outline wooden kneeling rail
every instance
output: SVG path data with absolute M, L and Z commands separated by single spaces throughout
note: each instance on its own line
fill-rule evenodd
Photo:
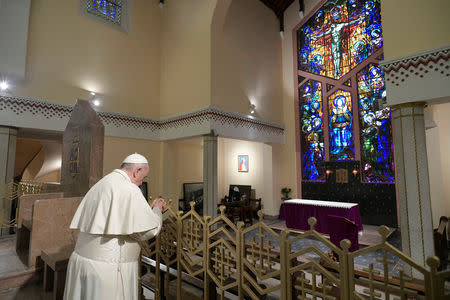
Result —
M 41 258 L 44 264 L 43 288 L 45 292 L 49 291 L 53 291 L 52 299 L 55 300 L 63 299 L 65 284 L 66 275 L 68 262 L 71 254 L 73 252 L 73 248 L 67 248 L 65 249 L 58 249 L 42 250 L 41 254 Z
M 169 296 L 164 294 L 165 290 L 164 283 L 165 283 L 164 276 L 177 276 L 177 270 L 173 268 L 168 267 L 160 262 L 160 270 L 161 274 L 160 285 L 159 289 L 161 292 L 161 298 L 166 300 Z M 199 289 L 203 289 L 203 280 L 192 276 L 182 271 L 182 281 L 183 281 Z M 142 255 L 141 258 L 141 262 L 147 266 L 152 267 L 147 271 L 151 272 L 155 270 L 156 266 L 156 261 L 146 256 Z M 141 284 L 155 293 L 156 287 L 156 280 L 154 280 L 154 275 L 153 275 L 150 282 L 145 282 L 142 280 Z M 187 294 L 189 299 L 203 299 L 198 297 L 187 291 L 183 291 L 183 293 Z M 170 296 L 176 296 L 176 283 L 173 288 L 169 288 L 169 291 L 173 291 L 173 294 L 170 294 Z M 166 270 L 169 269 L 169 272 Z
M 160 262 L 160 270 L 161 274 L 160 285 L 159 289 L 161 293 L 161 299 L 167 299 L 169 295 L 164 295 L 165 288 L 163 283 L 165 282 L 164 277 L 169 275 L 170 276 L 177 277 L 177 269 L 169 267 L 169 272 L 167 272 L 167 266 Z M 185 272 L 181 272 L 181 280 L 201 290 L 205 289 L 204 288 L 204 283 L 203 279 L 198 277 L 192 276 Z M 141 258 L 141 262 L 146 265 L 151 267 L 153 270 L 148 271 L 153 271 L 156 267 L 156 261 L 146 256 L 142 255 Z M 214 300 L 217 299 L 217 295 L 216 287 L 213 281 L 210 279 L 210 294 L 206 299 Z M 156 290 L 155 279 L 150 282 L 146 282 L 142 281 L 141 284 L 154 292 Z M 188 299 L 202 299 L 185 290 L 183 290 L 183 295 L 188 297 Z M 170 294 L 170 296 L 176 296 L 176 288 L 177 288 L 176 284 L 170 287 L 168 291 L 173 291 L 173 294 Z M 230 294 L 238 295 L 238 291 L 237 288 L 232 288 L 227 290 Z M 256 290 L 254 291 L 259 297 L 259 299 L 266 299 L 266 295 L 260 295 Z M 251 299 L 250 297 L 244 296 L 244 299 Z

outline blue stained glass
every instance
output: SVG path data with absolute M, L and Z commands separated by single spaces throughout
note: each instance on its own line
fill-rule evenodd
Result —
M 88 12 L 101 17 L 116 24 L 120 25 L 121 21 L 122 5 L 122 0 L 88 0 L 87 10 Z
M 383 45 L 380 9 L 380 0 L 328 0 L 297 30 L 297 51 L 299 84 L 304 83 L 299 90 L 300 112 L 300 129 L 302 156 L 302 180 L 325 180 L 322 167 L 325 160 L 323 141 L 328 138 L 329 161 L 355 160 L 355 133 L 360 135 L 361 177 L 364 182 L 394 182 L 393 148 L 389 108 L 383 107 L 378 99 L 385 98 L 384 76 L 382 70 L 372 61 L 384 59 L 382 52 L 374 56 Z M 320 89 L 320 99 L 322 99 L 322 86 L 326 86 L 326 99 L 328 116 L 324 120 L 322 113 L 322 102 L 319 102 L 320 117 L 314 115 L 316 105 L 312 95 Z M 353 118 L 358 116 L 360 132 L 354 132 Z M 330 80 L 320 80 L 318 76 L 341 80 L 336 84 Z M 333 90 L 333 95 L 327 93 L 339 85 L 343 89 Z M 323 128 L 328 128 L 328 136 L 324 137 Z M 357 67 L 359 73 L 349 73 Z M 314 92 L 314 86 L 321 87 Z M 353 104 L 359 108 L 353 111 Z M 356 89 L 347 91 L 347 87 Z M 309 77 L 308 73 L 317 74 Z
M 325 3 L 305 24 L 298 32 L 298 41 L 299 45 L 298 62 L 299 70 L 337 79 L 342 77 L 357 65 L 365 60 L 374 52 L 382 46 L 382 34 L 380 12 L 380 0 L 367 1 L 347 0 L 333 0 Z
M 365 182 L 394 182 L 394 168 L 392 139 L 390 111 L 389 107 L 380 106 L 380 102 L 386 95 L 383 71 L 376 65 L 370 64 L 357 74 L 360 121 L 361 144 L 362 180 Z
M 309 80 L 300 87 L 299 91 L 301 139 L 302 157 L 302 180 L 308 180 L 321 181 L 325 180 L 325 171 L 323 162 L 325 158 L 324 150 L 322 97 L 322 87 L 321 83 L 313 80 Z
M 353 118 L 351 94 L 347 91 L 339 90 L 328 97 L 329 123 L 330 158 L 330 160 L 354 160 L 355 156 L 353 130 Z

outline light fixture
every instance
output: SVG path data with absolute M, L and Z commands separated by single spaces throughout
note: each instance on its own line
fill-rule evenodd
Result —
M 99 106 L 100 105 L 100 101 L 97 99 L 96 99 L 92 101 L 93 105 L 95 106 Z
M 249 108 L 249 112 L 252 116 L 255 112 L 255 105 L 254 104 L 250 104 Z
M 305 9 L 304 0 L 299 0 L 299 17 L 301 20 L 304 16 L 304 13 Z
M 162 9 L 163 9 L 164 5 L 164 0 L 159 0 L 159 8 Z
M 96 94 L 96 93 L 91 91 L 90 94 L 91 96 L 95 96 Z
M 9 86 L 7 82 L 6 81 L 2 81 L 0 84 L 0 89 L 3 91 L 9 88 Z
M 279 20 L 279 30 L 280 36 L 283 40 L 284 36 L 284 13 L 281 13 L 278 18 Z

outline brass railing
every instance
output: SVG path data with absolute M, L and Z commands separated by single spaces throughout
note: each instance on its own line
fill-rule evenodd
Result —
M 177 299 L 182 299 L 182 274 L 203 279 L 203 294 L 209 296 L 212 288 L 217 288 L 223 300 L 227 291 L 236 294 L 241 300 L 244 296 L 259 300 L 264 295 L 273 293 L 282 299 L 450 299 L 450 293 L 448 285 L 450 279 L 450 271 L 438 272 L 439 260 L 436 256 L 427 259 L 428 268 L 418 264 L 387 241 L 388 228 L 382 225 L 379 229 L 382 240 L 379 244 L 367 247 L 354 252 L 349 252 L 350 241 L 342 240 L 339 248 L 314 229 L 316 218 L 309 218 L 310 230 L 303 233 L 297 233 L 286 230 L 277 233 L 264 223 L 262 210 L 258 212 L 259 221 L 246 228 L 241 221 L 236 226 L 224 215 L 224 207 L 220 207 L 220 215 L 213 220 L 208 216 L 201 218 L 194 209 L 194 203 L 191 203 L 191 210 L 184 214 L 173 210 L 170 205 L 164 216 L 164 224 L 160 234 L 144 252 L 148 256 L 156 259 L 155 284 L 155 299 L 160 299 L 162 293 L 169 295 L 169 276 L 161 276 L 161 265 L 177 269 Z M 360 257 L 370 253 L 377 253 L 377 260 L 371 262 L 363 269 L 355 269 L 355 261 Z M 329 251 L 325 251 L 314 244 L 298 247 L 297 243 L 302 240 L 315 240 Z M 166 280 L 165 284 L 161 285 L 160 278 Z M 159 290 L 160 286 L 164 286 L 165 291 Z
M 1 204 L 0 209 L 0 230 L 3 229 L 14 227 L 17 221 L 17 217 L 19 204 L 18 202 L 20 197 L 25 194 L 35 194 L 42 193 L 44 187 L 43 183 L 29 182 L 28 181 L 17 183 L 11 182 L 7 184 L 2 184 L 0 187 L 0 200 Z M 17 200 L 17 204 L 14 218 L 10 217 L 13 200 Z

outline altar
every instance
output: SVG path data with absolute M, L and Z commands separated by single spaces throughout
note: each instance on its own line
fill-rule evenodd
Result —
M 300 229 L 305 231 L 310 229 L 308 222 L 308 218 L 313 217 L 317 219 L 315 230 L 321 233 L 330 234 L 332 230 L 329 216 L 337 216 L 345 218 L 354 223 L 357 227 L 358 231 L 362 231 L 363 229 L 360 213 L 359 204 L 354 203 L 301 199 L 285 200 L 280 209 L 280 219 L 286 221 L 286 227 L 291 228 Z

